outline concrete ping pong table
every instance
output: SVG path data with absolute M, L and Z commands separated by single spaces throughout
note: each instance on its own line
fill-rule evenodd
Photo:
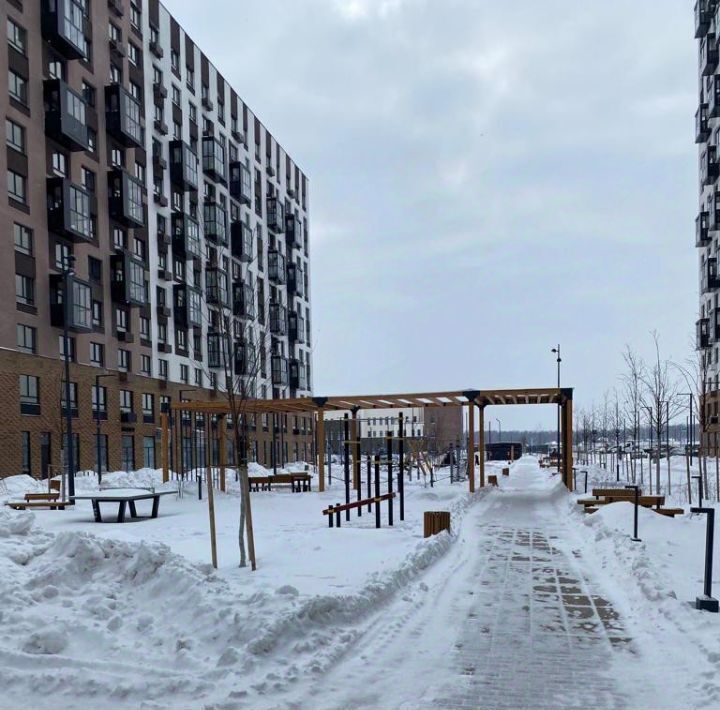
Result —
M 137 513 L 136 504 L 139 501 L 152 499 L 153 503 L 150 518 L 157 518 L 158 514 L 160 498 L 162 495 L 177 494 L 177 491 L 157 491 L 145 489 L 130 488 L 106 489 L 90 493 L 71 496 L 71 501 L 86 500 L 91 500 L 95 522 L 103 522 L 100 510 L 100 503 L 118 503 L 117 523 L 125 522 L 125 515 L 126 507 L 129 507 L 131 518 L 136 519 L 140 517 Z

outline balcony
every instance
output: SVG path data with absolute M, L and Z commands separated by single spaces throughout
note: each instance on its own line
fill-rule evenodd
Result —
M 253 343 L 241 342 L 235 342 L 234 363 L 234 375 L 251 376 L 257 373 L 257 351 Z
M 704 349 L 710 346 L 709 318 L 703 318 L 696 321 L 696 349 Z
M 695 38 L 699 39 L 705 36 L 710 28 L 712 17 L 712 13 L 710 9 L 708 0 L 697 0 L 694 10 L 695 18 Z
M 200 327 L 202 323 L 201 294 L 199 290 L 186 285 L 177 285 L 173 287 L 174 305 L 173 313 L 176 325 L 183 327 Z
M 305 320 L 298 312 L 290 310 L 288 314 L 288 321 L 289 339 L 294 343 L 301 344 L 305 342 Z
M 302 297 L 304 294 L 304 287 L 303 272 L 301 267 L 294 263 L 288 263 L 287 268 L 287 278 L 288 294 Z
M 92 322 L 92 292 L 90 284 L 72 275 L 68 278 L 68 330 L 75 332 L 89 332 L 93 331 Z M 54 274 L 50 277 L 50 314 L 51 326 L 60 328 L 64 326 L 65 319 L 65 313 L 63 305 L 63 276 Z
M 274 196 L 272 197 L 268 197 L 266 202 L 267 212 L 267 226 L 268 230 L 276 234 L 284 233 L 283 232 L 285 228 L 284 211 L 284 207 L 279 198 Z
M 243 162 L 232 162 L 229 167 L 230 169 L 230 177 L 229 188 L 231 196 L 247 206 L 252 205 L 252 185 L 250 169 Z
M 254 293 L 253 287 L 249 284 L 235 284 L 233 287 L 233 315 L 243 319 L 254 320 L 256 316 Z
M 201 257 L 202 254 L 199 225 L 197 221 L 185 214 L 174 212 L 172 216 L 173 244 L 173 249 L 176 254 L 187 257 Z
M 87 42 L 84 31 L 84 24 L 83 7 L 79 0 L 43 0 L 41 22 L 43 37 L 61 54 L 67 59 L 85 59 L 87 55 Z
M 700 49 L 700 63 L 701 71 L 703 76 L 708 76 L 713 74 L 718 64 L 718 50 L 714 33 L 709 33 L 701 40 Z
M 167 98 L 168 94 L 167 88 L 161 83 L 155 82 L 153 85 L 153 97 L 159 101 L 162 101 Z
M 286 283 L 286 263 L 284 255 L 277 251 L 270 251 L 268 254 L 268 276 L 269 280 L 277 285 L 282 285 Z
M 170 177 L 172 183 L 181 187 L 186 190 L 197 190 L 198 186 L 198 160 L 197 156 L 187 144 L 182 141 L 172 141 L 170 144 Z
M 701 289 L 702 293 L 708 293 L 717 290 L 720 286 L 720 279 L 717 272 L 717 260 L 714 256 L 707 259 L 702 272 L 701 283 Z
M 228 241 L 227 234 L 227 217 L 226 212 L 217 202 L 205 202 L 203 206 L 204 230 L 204 235 L 206 239 L 220 245 L 227 245 Z
M 105 88 L 106 114 L 107 131 L 125 147 L 144 147 L 144 131 L 141 120 L 142 113 L 140 104 L 119 84 L 114 84 Z
M 225 145 L 217 139 L 211 136 L 207 136 L 202 139 L 202 146 L 203 168 L 204 173 L 219 182 L 226 183 L 227 179 L 225 160 Z
M 281 304 L 277 303 L 271 303 L 269 309 L 270 332 L 274 335 L 281 336 L 287 335 L 288 320 L 287 317 L 287 308 Z
M 124 170 L 116 169 L 108 172 L 109 208 L 110 216 L 128 228 L 142 228 L 145 224 L 143 200 L 145 189 L 141 182 L 136 179 Z
M 280 387 L 288 386 L 289 379 L 288 366 L 288 360 L 284 357 L 280 355 L 271 355 L 271 371 L 272 385 Z
M 709 212 L 703 210 L 696 218 L 696 247 L 703 247 L 708 245 L 711 240 L 709 233 Z
M 210 305 L 215 305 L 223 307 L 229 307 L 229 300 L 228 277 L 226 272 L 213 266 L 212 268 L 206 268 L 206 302 Z
M 298 219 L 292 214 L 287 214 L 285 217 L 285 233 L 287 245 L 292 248 L 302 248 L 302 238 L 301 234 L 302 226 Z
M 115 254 L 110 257 L 111 272 L 111 296 L 113 301 L 120 304 L 134 306 L 142 306 L 146 304 L 145 287 L 145 272 L 144 265 L 141 260 L 127 252 Z
M 74 91 L 60 79 L 44 81 L 45 125 L 45 134 L 69 150 L 74 151 L 83 151 L 88 149 L 88 135 L 86 121 L 86 106 L 82 96 Z
M 717 147 L 709 145 L 701 158 L 701 166 L 702 184 L 705 186 L 713 185 L 717 182 L 720 170 L 717 160 Z
M 48 228 L 55 234 L 69 238 L 74 242 L 89 242 L 93 240 L 89 193 L 83 188 L 70 182 L 67 178 L 57 178 L 47 179 L 48 209 Z
M 211 368 L 220 368 L 224 369 L 230 361 L 226 338 L 219 332 L 214 330 L 207 333 L 207 348 L 208 366 Z
M 307 372 L 305 363 L 293 358 L 290 362 L 289 375 L 291 389 L 303 390 L 307 390 Z
M 231 246 L 232 256 L 244 262 L 251 262 L 253 258 L 253 236 L 251 228 L 243 222 L 231 222 Z
M 708 104 L 702 104 L 695 113 L 696 133 L 695 143 L 705 143 L 710 138 L 711 132 L 709 125 L 708 108 Z

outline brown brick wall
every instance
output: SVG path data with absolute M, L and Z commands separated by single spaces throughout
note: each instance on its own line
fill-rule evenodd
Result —
M 51 439 L 51 465 L 59 468 L 61 461 L 61 444 L 64 422 L 61 417 L 61 384 L 63 380 L 63 361 L 9 351 L 0 351 L 0 407 L 3 422 L 0 473 L 0 477 L 22 473 L 22 431 L 30 432 L 31 452 L 31 473 L 40 478 L 41 435 L 49 432 Z M 121 381 L 117 372 L 103 379 L 101 385 L 107 387 L 107 405 L 108 419 L 101 422 L 101 433 L 108 436 L 109 470 L 121 469 L 121 435 L 134 435 L 135 468 L 143 467 L 143 442 L 145 436 L 158 436 L 160 421 L 160 395 L 170 396 L 173 402 L 180 402 L 180 389 L 194 390 L 183 394 L 189 400 L 216 401 L 223 395 L 177 383 L 167 383 L 167 389 L 160 380 L 128 374 L 127 381 Z M 95 382 L 95 376 L 106 372 L 97 368 L 73 363 L 71 367 L 71 381 L 78 384 L 78 416 L 73 419 L 73 433 L 79 435 L 80 454 L 77 469 L 94 469 L 96 461 L 95 444 L 96 425 L 92 410 L 91 389 Z M 296 422 L 289 416 L 282 437 L 287 444 L 288 461 L 296 461 L 295 448 L 297 443 L 297 460 L 309 460 L 312 455 L 310 417 L 306 419 L 305 436 L 301 422 L 297 421 L 298 435 L 292 434 Z M 39 381 L 40 415 L 25 415 L 20 412 L 19 379 L 20 374 L 37 376 Z M 137 423 L 126 424 L 120 422 L 119 389 L 132 390 Z M 272 430 L 264 431 L 259 420 L 257 432 L 251 435 L 258 441 L 258 456 L 260 463 L 270 466 Z M 155 422 L 144 424 L 142 413 L 142 393 L 152 393 L 155 397 Z M 155 457 L 156 467 L 160 467 L 160 446 L 158 437 Z

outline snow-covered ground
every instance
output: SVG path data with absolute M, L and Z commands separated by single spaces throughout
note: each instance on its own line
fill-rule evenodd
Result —
M 720 616 L 694 610 L 689 603 L 702 591 L 705 520 L 698 517 L 665 518 L 641 509 L 639 543 L 631 543 L 632 506 L 617 503 L 585 516 L 554 475 L 529 456 L 514 464 L 509 478 L 499 476 L 500 487 L 469 495 L 465 484 L 441 480 L 431 489 L 416 481 L 406 486 L 406 521 L 389 528 L 375 529 L 373 516 L 354 517 L 340 529 L 330 529 L 320 510 L 345 496 L 337 479 L 327 493 L 253 492 L 252 497 L 259 568 L 255 573 L 237 567 L 237 494 L 216 494 L 219 570 L 210 567 L 207 501 L 190 486 L 183 497 L 164 496 L 158 519 L 96 525 L 87 501 L 72 510 L 26 513 L 0 509 L 0 660 L 3 683 L 0 707 L 95 708 L 110 701 L 117 708 L 246 708 L 584 707 L 687 708 L 720 706 Z M 453 533 L 422 539 L 422 512 L 435 509 L 452 511 Z M 158 485 L 157 471 L 107 475 L 111 485 Z M 31 489 L 32 481 L 7 478 L 7 499 Z M 78 489 L 92 489 L 94 478 L 78 478 Z

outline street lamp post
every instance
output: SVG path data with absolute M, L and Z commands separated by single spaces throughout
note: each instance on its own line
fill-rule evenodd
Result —
M 66 459 L 68 478 L 68 497 L 72 498 L 75 493 L 75 482 L 74 477 L 75 467 L 74 446 L 72 426 L 70 369 L 70 350 L 69 327 L 70 310 L 69 306 L 70 296 L 69 278 L 74 274 L 74 256 L 66 255 L 63 260 L 62 283 L 63 329 L 64 364 L 65 388 L 65 397 L 66 403 L 65 412 L 66 434 Z
M 498 426 L 498 442 L 502 442 L 502 431 L 501 424 L 500 420 L 496 418 L 495 421 L 497 422 Z
M 557 463 L 558 473 L 561 469 L 561 459 L 560 454 L 561 450 L 560 435 L 561 437 L 560 430 L 561 426 L 560 419 L 561 414 L 560 403 L 558 400 L 557 417 Z M 558 344 L 556 349 L 554 348 L 550 351 L 556 355 L 557 369 L 557 386 L 560 390 L 561 382 L 561 373 L 560 369 L 562 360 L 561 355 L 560 344 Z
M 616 419 L 615 423 L 616 445 L 616 482 L 619 482 L 620 478 L 620 457 L 619 436 L 620 432 L 619 427 L 619 406 L 616 400 Z
M 100 443 L 101 439 L 100 408 L 100 400 L 99 396 L 100 380 L 103 378 L 113 377 L 109 373 L 107 374 L 98 374 L 95 378 L 95 389 L 97 401 L 97 405 L 95 410 L 96 420 L 96 459 L 98 486 L 100 486 L 102 478 L 101 445 Z

